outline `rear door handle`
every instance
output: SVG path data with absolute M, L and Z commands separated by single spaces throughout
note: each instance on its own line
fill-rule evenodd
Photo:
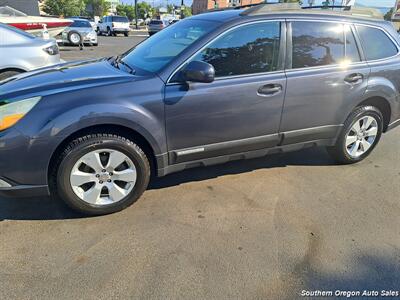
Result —
M 278 84 L 268 84 L 263 86 L 262 86 L 259 88 L 257 93 L 259 96 L 268 97 L 275 95 L 281 92 L 282 90 L 282 85 Z
M 362 82 L 364 78 L 364 76 L 363 75 L 359 73 L 354 73 L 356 74 L 352 74 L 348 75 L 345 79 L 345 82 L 351 84 L 358 84 Z

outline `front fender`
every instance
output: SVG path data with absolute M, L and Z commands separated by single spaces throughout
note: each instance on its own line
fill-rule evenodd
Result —
M 38 132 L 37 136 L 32 137 L 35 139 L 48 138 L 53 138 L 60 141 L 80 130 L 97 125 L 114 125 L 126 127 L 135 131 L 144 137 L 152 147 L 155 154 L 160 154 L 166 152 L 166 146 L 164 125 L 161 119 L 153 113 L 138 105 L 130 103 L 130 106 L 124 106 L 113 104 L 94 104 L 82 106 L 72 109 L 63 113 L 47 124 Z

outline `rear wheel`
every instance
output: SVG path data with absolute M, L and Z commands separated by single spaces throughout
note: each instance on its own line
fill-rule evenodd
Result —
M 128 37 L 129 35 L 128 31 L 127 33 L 126 31 L 124 34 L 125 37 Z
M 113 33 L 109 27 L 107 27 L 107 34 L 108 36 L 112 36 L 113 34 Z
M 381 112 L 376 108 L 372 106 L 362 106 L 353 111 L 346 121 L 335 146 L 327 148 L 328 152 L 334 159 L 340 163 L 349 164 L 358 162 L 363 160 L 371 153 L 378 143 L 381 137 L 383 129 L 383 117 Z
M 145 154 L 138 145 L 123 137 L 110 134 L 92 134 L 75 139 L 68 145 L 59 158 L 59 165 L 56 177 L 56 189 L 59 196 L 72 208 L 86 214 L 99 215 L 117 212 L 129 206 L 137 200 L 147 188 L 150 177 L 150 167 L 149 162 Z

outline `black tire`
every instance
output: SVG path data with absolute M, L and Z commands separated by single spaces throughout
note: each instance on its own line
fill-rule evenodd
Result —
M 72 141 L 64 150 L 61 154 L 58 160 L 58 164 L 52 182 L 56 185 L 52 187 L 52 191 L 55 191 L 62 200 L 73 209 L 88 215 L 102 215 L 116 212 L 124 209 L 133 204 L 143 193 L 146 189 L 148 185 L 151 173 L 150 165 L 147 157 L 140 147 L 128 139 L 114 134 L 99 133 L 97 134 L 92 134 L 80 137 Z M 137 178 L 132 191 L 120 201 L 111 204 L 95 205 L 84 201 L 75 194 L 70 183 L 70 174 L 76 162 L 84 155 L 94 150 L 99 150 L 102 149 L 111 149 L 121 152 L 131 159 L 135 166 L 137 171 Z
M 68 39 L 69 43 L 75 46 L 80 45 L 82 42 L 82 37 L 79 32 L 75 31 L 70 31 L 68 34 Z M 79 40 L 73 41 L 73 37 L 76 37 L 79 36 Z
M 129 35 L 128 31 L 127 33 L 126 31 L 124 34 L 125 37 L 128 37 Z
M 98 43 L 93 43 L 92 46 L 97 47 L 98 45 Z
M 112 36 L 113 34 L 113 33 L 109 27 L 107 27 L 107 36 Z
M 0 72 L 0 81 L 4 80 L 11 77 L 19 74 L 23 72 L 22 71 L 12 70 L 13 71 L 8 71 Z
M 379 142 L 383 131 L 383 117 L 381 112 L 376 107 L 370 106 L 363 106 L 355 109 L 346 120 L 337 140 L 336 145 L 332 147 L 327 147 L 327 150 L 334 160 L 342 164 L 351 164 L 359 162 L 363 160 L 369 156 Z M 378 127 L 378 131 L 374 141 L 370 148 L 366 152 L 361 155 L 357 157 L 352 157 L 348 152 L 346 145 L 346 139 L 347 135 L 354 124 L 361 118 L 368 116 L 372 117 L 376 120 Z

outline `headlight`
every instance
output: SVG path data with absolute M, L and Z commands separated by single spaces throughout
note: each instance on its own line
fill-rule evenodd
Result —
M 41 97 L 34 97 L 10 103 L 6 100 L 4 101 L 0 100 L 0 131 L 7 129 L 15 124 L 21 119 L 40 101 Z
M 42 49 L 50 55 L 55 55 L 59 54 L 59 49 L 57 45 L 54 45 L 50 46 L 46 48 Z

